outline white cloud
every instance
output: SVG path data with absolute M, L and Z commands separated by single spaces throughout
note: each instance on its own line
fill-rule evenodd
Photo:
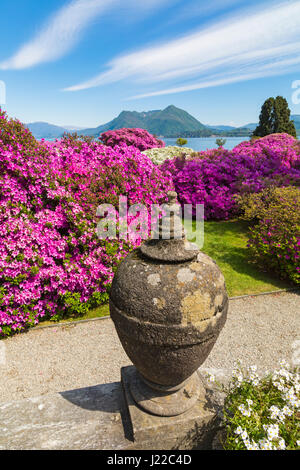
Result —
M 241 14 L 233 19 L 217 23 L 211 27 L 155 47 L 149 47 L 139 51 L 116 58 L 108 64 L 108 70 L 97 76 L 83 83 L 67 88 L 66 91 L 75 91 L 103 85 L 129 78 L 141 83 L 151 83 L 174 80 L 199 80 L 195 83 L 183 83 L 170 86 L 162 90 L 152 91 L 138 95 L 134 98 L 179 92 L 279 74 L 286 72 L 299 61 L 300 45 L 300 1 L 289 1 L 259 10 L 254 13 Z
M 44 62 L 52 61 L 61 57 L 67 53 L 80 40 L 81 34 L 86 27 L 98 16 L 105 13 L 112 8 L 122 7 L 124 0 L 74 0 L 69 2 L 51 17 L 34 39 L 22 46 L 15 55 L 0 64 L 1 70 L 10 69 L 22 69 L 31 67 Z M 127 0 L 126 6 L 130 9 L 147 12 L 160 6 L 170 0 Z

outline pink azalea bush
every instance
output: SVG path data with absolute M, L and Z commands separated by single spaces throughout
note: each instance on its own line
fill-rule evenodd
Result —
M 286 135 L 281 136 L 277 135 L 251 142 L 244 142 L 232 150 L 219 149 L 215 151 L 202 152 L 196 158 L 178 158 L 171 160 L 166 160 L 161 167 L 162 171 L 171 173 L 181 204 L 204 204 L 206 219 L 226 219 L 235 216 L 239 213 L 239 206 L 237 202 L 237 196 L 246 193 L 257 193 L 270 186 L 287 186 L 291 184 L 295 184 L 300 181 L 300 149 L 296 140 Z
M 289 168 L 294 167 L 300 168 L 300 142 L 290 135 L 283 133 L 281 134 L 272 134 L 259 139 L 243 142 L 234 148 L 234 153 L 241 155 L 248 155 L 254 158 L 261 159 L 262 156 L 274 160 L 280 160 L 282 164 Z
M 0 335 L 7 335 L 37 323 L 43 318 L 57 317 L 81 314 L 107 300 L 108 292 L 117 264 L 140 241 L 99 240 L 96 233 L 97 222 L 96 209 L 100 203 L 112 203 L 117 209 L 120 195 L 128 196 L 128 205 L 142 203 L 148 206 L 152 203 L 161 203 L 165 201 L 167 191 L 174 188 L 170 176 L 166 175 L 135 147 L 108 147 L 96 142 L 71 141 L 64 139 L 53 143 L 36 141 L 27 129 L 16 121 L 10 120 L 0 110 Z
M 113 130 L 102 133 L 100 137 L 101 142 L 106 145 L 113 147 L 123 145 L 129 146 L 133 146 L 142 151 L 153 148 L 160 148 L 165 146 L 165 143 L 154 136 L 144 129 L 134 128 L 123 128 L 121 129 Z

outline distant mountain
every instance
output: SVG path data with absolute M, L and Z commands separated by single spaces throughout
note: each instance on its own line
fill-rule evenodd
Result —
M 224 131 L 230 131 L 236 129 L 236 127 L 225 125 L 216 125 L 212 126 L 210 125 L 206 125 L 207 128 L 215 130 Z
M 247 124 L 243 126 L 239 127 L 239 129 L 246 128 L 252 130 L 250 131 L 254 131 L 256 128 L 258 124 L 259 123 L 251 123 Z
M 44 122 L 37 122 L 26 124 L 26 125 L 37 139 L 50 139 L 61 138 L 64 132 L 72 132 L 76 131 L 78 134 L 99 137 L 104 131 L 125 128 L 142 128 L 157 136 L 172 137 L 208 137 L 212 136 L 233 137 L 242 137 L 250 136 L 253 131 L 257 126 L 257 123 L 250 123 L 240 127 L 234 127 L 226 125 L 205 125 L 185 111 L 172 105 L 162 110 L 154 110 L 145 112 L 127 111 L 122 111 L 118 117 L 107 123 L 94 128 L 87 129 L 78 127 L 68 126 L 58 126 Z M 294 120 L 297 133 L 300 134 L 300 115 L 292 115 L 290 119 Z
M 93 129 L 87 129 L 80 132 L 82 134 L 97 137 L 103 132 L 122 128 L 141 128 L 145 129 L 149 132 L 158 136 L 178 136 L 183 133 L 206 129 L 204 125 L 187 112 L 172 105 L 171 105 L 163 110 L 155 110 L 146 112 L 126 111 L 122 111 L 119 116 L 110 122 Z
M 85 127 L 81 127 L 68 125 L 63 125 L 65 126 L 61 126 L 68 131 L 73 132 L 79 131 L 85 129 Z
M 44 138 L 47 139 L 51 139 L 60 138 L 63 134 L 65 132 L 70 132 L 65 128 L 44 122 L 35 122 L 33 123 L 26 124 L 26 126 L 32 133 L 36 139 L 40 139 Z
M 66 131 L 67 133 L 74 132 L 80 133 L 81 129 L 85 129 L 83 127 L 69 126 L 64 126 L 64 127 L 51 124 L 44 122 L 35 122 L 26 124 L 25 125 L 32 133 L 36 139 L 50 139 L 61 138 Z

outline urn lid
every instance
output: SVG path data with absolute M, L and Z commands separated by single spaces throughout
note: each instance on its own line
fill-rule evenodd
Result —
M 164 206 L 166 214 L 159 221 L 159 225 L 158 230 L 154 233 L 152 238 L 141 245 L 140 250 L 143 255 L 153 260 L 166 262 L 179 263 L 195 259 L 199 252 L 197 245 L 187 241 L 186 236 L 186 232 L 182 224 L 181 208 L 177 201 L 177 193 L 174 191 L 168 191 L 168 204 Z

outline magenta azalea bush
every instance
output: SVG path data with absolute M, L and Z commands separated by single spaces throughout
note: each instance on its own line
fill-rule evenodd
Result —
M 97 222 L 96 209 L 100 203 L 112 203 L 117 209 L 120 195 L 128 196 L 128 204 L 141 203 L 147 205 L 165 202 L 167 190 L 174 188 L 170 176 L 166 175 L 135 147 L 108 147 L 96 142 L 71 141 L 66 139 L 52 143 L 36 141 L 26 128 L 16 121 L 10 120 L 0 111 L 0 335 L 5 336 L 37 323 L 43 318 L 59 317 L 66 315 L 78 315 L 107 300 L 108 292 L 117 264 L 139 241 L 134 243 L 120 240 L 99 240 L 96 233 Z
M 252 142 L 244 142 L 231 151 L 220 149 L 216 152 L 208 151 L 206 159 L 204 151 L 195 158 L 178 158 L 171 160 L 166 160 L 161 166 L 162 171 L 171 173 L 181 204 L 204 204 L 205 214 L 205 219 L 226 219 L 235 216 L 239 213 L 239 207 L 236 196 L 246 193 L 257 193 L 270 186 L 285 186 L 296 184 L 300 181 L 300 149 L 295 139 L 285 135 L 279 136 L 275 135 Z
M 234 148 L 234 154 L 247 155 L 256 158 L 261 159 L 262 156 L 275 160 L 279 160 L 285 166 L 289 168 L 294 167 L 300 169 L 300 142 L 288 134 L 283 133 L 281 134 L 274 134 L 266 136 L 262 138 L 243 142 Z
M 134 128 L 123 128 L 121 129 L 113 130 L 102 133 L 100 137 L 101 142 L 106 145 L 112 147 L 124 145 L 129 146 L 133 146 L 142 151 L 153 148 L 160 148 L 165 146 L 165 143 L 154 136 L 144 129 Z

